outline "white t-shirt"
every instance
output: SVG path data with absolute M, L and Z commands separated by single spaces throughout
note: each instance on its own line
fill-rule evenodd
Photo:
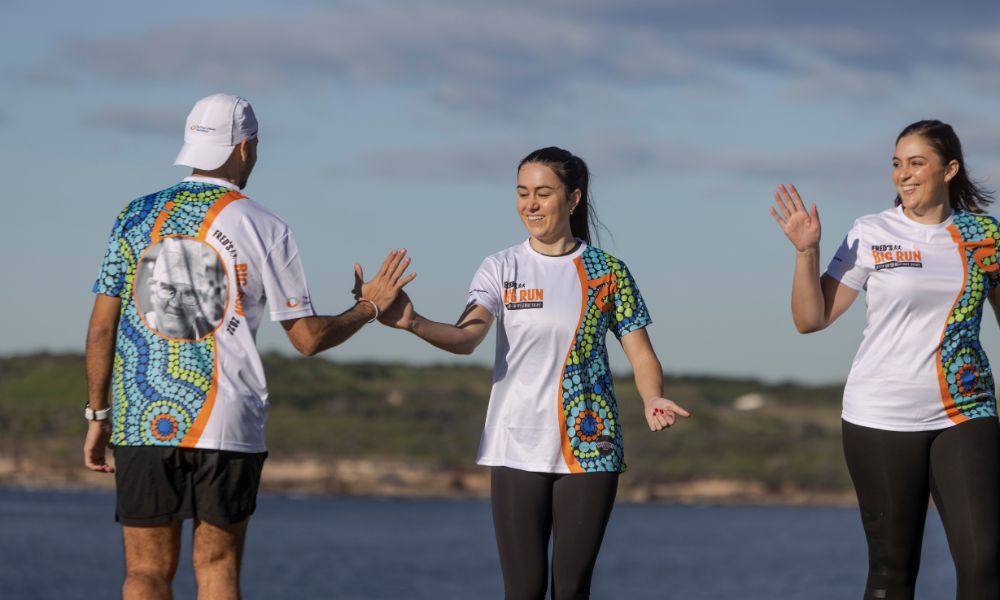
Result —
M 997 246 L 1000 236 L 995 218 L 958 211 L 941 224 L 922 224 L 907 218 L 899 207 L 857 219 L 827 269 L 827 274 L 850 288 L 867 291 L 867 324 L 844 391 L 843 419 L 857 425 L 895 431 L 939 430 L 977 417 L 997 417 L 993 376 L 978 339 L 985 295 L 998 283 Z
M 527 241 L 486 258 L 473 278 L 467 302 L 488 308 L 498 322 L 493 386 L 477 460 L 481 465 L 504 466 L 530 471 L 559 473 L 625 470 L 620 426 L 605 342 L 609 328 L 618 338 L 652 323 L 638 289 L 624 264 L 601 250 L 581 242 L 579 248 L 569 255 L 553 257 L 537 253 Z
M 112 444 L 123 446 L 175 446 L 247 452 L 265 452 L 264 424 L 268 408 L 266 381 L 254 340 L 267 303 L 272 321 L 315 315 L 296 245 L 288 226 L 270 211 L 242 195 L 235 186 L 222 180 L 191 176 L 179 184 L 131 202 L 117 218 L 93 292 L 122 298 L 122 306 L 116 343 L 112 383 L 113 399 Z

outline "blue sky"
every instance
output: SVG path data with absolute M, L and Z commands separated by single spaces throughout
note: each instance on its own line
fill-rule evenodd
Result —
M 297 235 L 316 305 L 325 313 L 337 313 L 351 305 L 351 268 L 355 260 L 372 269 L 392 247 L 407 247 L 419 276 L 409 289 L 421 314 L 452 321 L 463 307 L 468 282 L 483 257 L 525 238 L 515 211 L 515 167 L 521 157 L 537 147 L 560 144 L 589 161 L 596 210 L 613 236 L 603 235 L 602 247 L 627 261 L 652 312 L 651 337 L 667 372 L 757 376 L 767 380 L 843 381 L 865 325 L 863 298 L 828 331 L 803 337 L 794 331 L 788 311 L 793 251 L 766 211 L 777 182 L 793 182 L 822 211 L 824 265 L 855 217 L 891 206 L 890 158 L 896 133 L 915 119 L 939 118 L 953 124 L 964 142 L 970 172 L 990 189 L 1000 188 L 1000 4 L 994 2 L 818 3 L 784 0 L 749 3 L 708 0 L 619 0 L 358 2 L 250 1 L 142 3 L 0 0 L 0 155 L 5 185 L 0 243 L 8 286 L 2 296 L 0 354 L 82 349 L 93 283 L 113 217 L 131 199 L 167 186 L 187 174 L 171 164 L 180 145 L 185 114 L 196 99 L 219 90 L 243 95 L 253 103 L 262 128 L 258 165 L 246 192 L 288 220 Z M 492 336 L 472 357 L 452 358 L 403 333 L 369 326 L 328 359 L 490 363 Z M 278 325 L 264 323 L 259 340 L 262 348 L 292 351 Z M 991 319 L 983 329 L 987 351 L 1000 361 L 1000 335 Z M 615 369 L 628 369 L 622 354 L 615 352 Z

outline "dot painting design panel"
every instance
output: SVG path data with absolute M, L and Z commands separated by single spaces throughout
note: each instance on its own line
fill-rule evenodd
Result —
M 594 247 L 589 247 L 576 259 L 581 275 L 581 284 L 588 293 L 579 328 L 564 368 L 561 393 L 562 402 L 561 413 L 566 425 L 567 442 L 577 463 L 586 472 L 617 472 L 626 470 L 623 455 L 622 436 L 605 341 L 609 327 L 619 336 L 647 325 L 650 321 L 645 305 L 624 265 L 615 258 Z
M 979 340 L 983 308 L 987 293 L 1000 282 L 1000 269 L 997 258 L 997 243 L 1000 239 L 996 220 L 991 217 L 963 212 L 956 212 L 950 228 L 959 245 L 966 271 L 965 286 L 958 296 L 944 331 L 939 352 L 939 373 L 946 401 L 951 400 L 959 414 L 969 418 L 997 416 L 994 392 L 994 382 L 988 360 Z
M 165 190 L 133 201 L 119 216 L 102 270 L 94 290 L 122 297 L 122 308 L 114 360 L 113 383 L 114 410 L 112 444 L 128 446 L 145 445 L 177 446 L 192 428 L 213 386 L 216 346 L 212 335 L 198 341 L 172 341 L 159 336 L 144 323 L 135 304 L 133 292 L 138 261 L 157 236 L 167 237 L 172 235 L 197 236 L 208 211 L 220 197 L 230 191 L 226 187 L 194 182 L 183 182 Z M 153 231 L 159 222 L 159 231 Z

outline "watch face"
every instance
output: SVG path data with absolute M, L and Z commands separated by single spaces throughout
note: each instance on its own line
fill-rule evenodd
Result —
M 85 409 L 85 418 L 89 420 L 98 421 L 102 421 L 108 419 L 110 415 L 111 409 L 110 407 L 96 411 L 92 410 L 88 405 Z

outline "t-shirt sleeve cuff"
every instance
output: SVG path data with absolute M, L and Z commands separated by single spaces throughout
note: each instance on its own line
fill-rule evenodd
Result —
M 92 293 L 97 294 L 113 297 L 121 297 L 121 288 L 111 288 L 103 285 L 98 282 L 92 286 Z
M 827 270 L 824 274 L 844 285 L 853 289 L 859 291 L 863 288 L 864 282 L 862 281 L 858 281 L 857 278 L 850 277 L 848 273 L 839 273 L 833 270 Z
M 645 319 L 636 321 L 615 329 L 613 331 L 617 338 L 619 339 L 632 332 L 646 327 L 652 323 L 652 319 Z
M 315 310 L 312 306 L 301 308 L 299 308 L 292 310 L 270 311 L 270 316 L 272 321 L 281 321 L 298 318 L 313 316 L 317 314 Z

